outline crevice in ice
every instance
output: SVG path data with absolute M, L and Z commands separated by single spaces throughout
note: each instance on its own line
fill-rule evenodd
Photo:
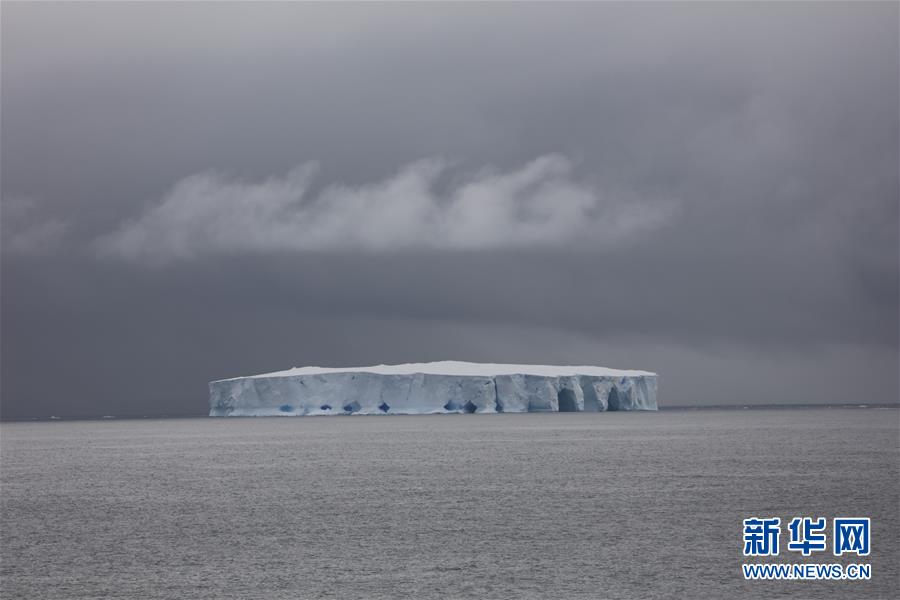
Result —
M 495 409 L 497 413 L 503 413 L 503 408 L 498 391 L 497 382 L 496 378 L 492 378 L 493 385 L 494 389 L 495 403 Z
M 285 412 L 285 413 L 294 411 L 293 410 L 293 406 L 288 404 L 284 404 L 279 407 L 279 411 L 281 412 Z
M 443 405 L 443 408 L 448 411 L 451 412 L 459 411 L 461 409 L 461 405 L 457 402 L 453 400 L 449 400 L 446 404 Z
M 411 396 L 412 394 L 413 384 L 416 379 L 415 376 L 409 378 L 406 382 L 405 405 L 409 405 Z
M 348 413 L 353 413 L 359 411 L 361 407 L 357 401 L 353 401 L 343 406 L 343 410 Z
M 381 411 L 386 413 L 390 410 L 390 406 L 385 402 L 382 402 L 378 407 Z
M 558 392 L 558 408 L 559 412 L 577 412 L 577 406 L 575 394 L 573 390 L 564 388 Z
M 466 402 L 466 403 L 463 407 L 464 411 L 467 413 L 472 413 L 476 412 L 477 408 L 477 405 L 470 400 Z
M 579 384 L 582 391 L 584 411 L 589 412 L 597 412 L 601 410 L 601 405 L 596 391 L 591 382 L 585 381 L 583 377 Z
M 223 398 L 219 399 L 214 408 L 220 415 L 227 416 L 231 414 L 234 411 L 236 402 L 234 396 L 229 396 L 227 400 Z
M 327 404 L 324 404 L 320 406 L 320 410 L 327 411 L 333 410 L 332 409 L 331 405 Z
M 620 404 L 619 393 L 616 386 L 612 386 L 609 393 L 607 403 L 607 411 L 616 411 L 620 410 Z

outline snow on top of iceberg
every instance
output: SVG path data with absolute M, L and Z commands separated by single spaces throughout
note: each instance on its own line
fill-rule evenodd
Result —
M 388 375 L 425 374 L 434 375 L 464 376 L 535 375 L 550 377 L 580 375 L 615 377 L 624 376 L 635 376 L 656 375 L 652 372 L 637 370 L 621 370 L 595 366 L 516 365 L 512 364 L 477 363 L 458 361 L 439 361 L 427 363 L 411 363 L 395 365 L 382 365 L 363 367 L 326 368 L 313 366 L 297 367 L 287 370 L 249 376 L 254 378 L 298 376 L 348 372 L 358 372 Z

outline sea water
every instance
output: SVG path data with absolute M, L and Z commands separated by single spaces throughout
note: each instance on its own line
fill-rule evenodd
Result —
M 683 410 L 652 413 L 597 413 L 71 421 L 0 424 L 0 596 L 4 598 L 78 599 L 87 598 L 511 598 L 898 598 L 900 551 L 898 476 L 898 409 L 810 409 L 794 410 Z M 742 520 L 752 516 L 809 517 L 871 517 L 871 581 L 777 582 L 743 580 Z M 848 562 L 826 552 L 806 558 L 786 550 L 783 537 L 781 562 Z

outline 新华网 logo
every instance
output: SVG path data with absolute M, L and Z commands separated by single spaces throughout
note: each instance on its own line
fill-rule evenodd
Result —
M 788 541 L 786 545 L 787 551 L 799 553 L 806 558 L 827 550 L 829 546 L 828 533 L 831 533 L 830 547 L 834 556 L 854 555 L 858 557 L 869 556 L 871 551 L 871 520 L 867 517 L 837 517 L 832 519 L 832 526 L 829 531 L 826 517 L 817 517 L 793 517 L 787 524 Z M 783 579 L 806 580 L 837 579 L 869 579 L 871 575 L 871 564 L 854 564 L 766 563 L 766 564 L 742 564 L 745 579 Z M 766 557 L 779 556 L 782 522 L 779 517 L 752 517 L 743 520 L 743 556 L 748 557 Z

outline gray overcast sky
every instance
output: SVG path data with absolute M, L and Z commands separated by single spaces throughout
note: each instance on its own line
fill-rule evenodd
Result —
M 666 4 L 116 4 L 2 4 L 2 324 L 2 417 L 195 414 L 206 412 L 208 380 L 304 365 L 342 366 L 446 359 L 600 365 L 658 371 L 661 405 L 817 402 L 898 402 L 898 104 L 898 7 L 897 3 Z

